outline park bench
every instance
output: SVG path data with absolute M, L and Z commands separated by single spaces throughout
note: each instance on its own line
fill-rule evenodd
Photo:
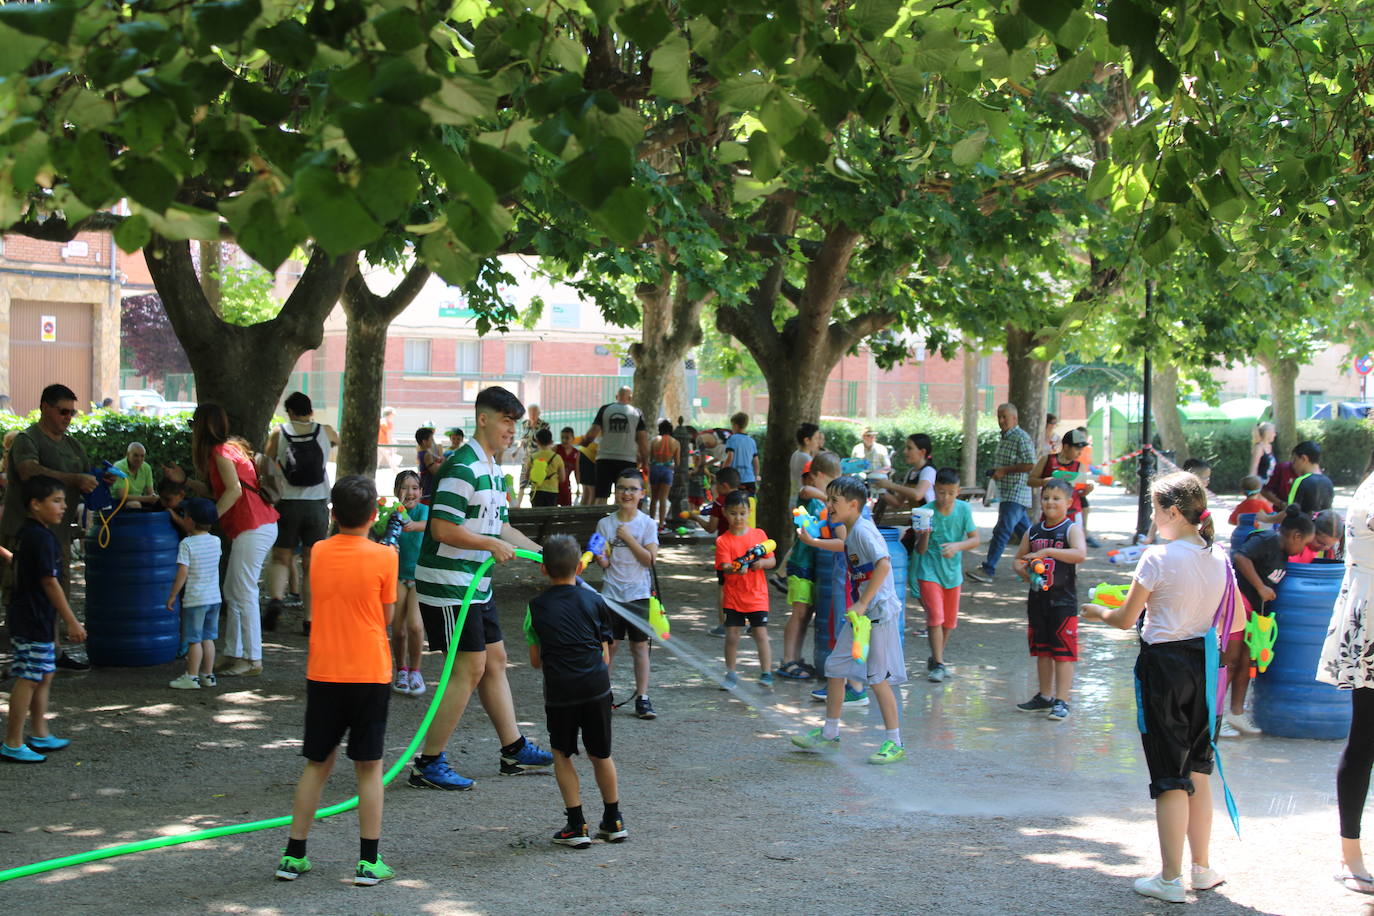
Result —
M 594 532 L 599 521 L 615 509 L 611 505 L 603 505 L 524 508 L 510 509 L 509 514 L 510 523 L 529 538 L 541 544 L 549 534 L 568 534 L 584 545 Z

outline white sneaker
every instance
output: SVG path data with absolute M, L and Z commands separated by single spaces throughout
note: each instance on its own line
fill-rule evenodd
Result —
M 424 694 L 427 688 L 426 683 L 420 671 L 416 669 L 411 669 L 409 673 L 409 691 L 412 696 L 420 696 Z
M 1261 730 L 1254 722 L 1251 716 L 1247 711 L 1240 714 L 1227 714 L 1223 720 L 1224 724 L 1228 724 L 1243 734 L 1252 736 L 1262 734 Z
M 176 689 L 200 689 L 201 685 L 199 679 L 193 675 L 184 673 L 169 683 L 169 687 Z
M 392 687 L 393 691 L 398 693 L 410 695 L 411 691 L 409 676 L 409 669 L 402 668 L 397 670 Z
M 1173 903 L 1185 903 L 1185 892 L 1180 877 L 1171 881 L 1165 880 L 1158 874 L 1152 877 L 1137 879 L 1133 884 L 1134 890 L 1141 895 Z
M 1229 717 L 1223 719 L 1218 733 L 1218 737 L 1223 738 L 1238 738 L 1243 734 L 1230 722 Z
M 1191 870 L 1191 885 L 1194 890 L 1206 890 L 1214 888 L 1223 883 L 1225 879 L 1221 873 L 1211 868 L 1193 864 Z

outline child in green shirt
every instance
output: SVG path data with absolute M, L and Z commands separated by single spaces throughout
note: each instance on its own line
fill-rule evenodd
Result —
M 944 651 L 956 625 L 960 594 L 964 575 L 960 553 L 977 547 L 980 542 L 970 507 L 958 498 L 960 483 L 959 473 L 951 467 L 937 471 L 934 487 L 935 500 L 929 528 L 917 534 L 915 550 L 919 557 L 912 590 L 926 609 L 931 656 L 928 660 L 928 681 L 942 683 L 947 673 L 944 662 Z

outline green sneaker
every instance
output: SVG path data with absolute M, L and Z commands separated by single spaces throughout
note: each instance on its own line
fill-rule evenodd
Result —
M 794 745 L 800 748 L 812 750 L 838 750 L 841 740 L 837 737 L 833 739 L 826 739 L 821 728 L 815 728 L 802 734 L 793 736 L 791 740 Z
M 879 750 L 868 758 L 869 764 L 881 765 L 895 763 L 905 758 L 905 748 L 889 740 L 885 740 Z
M 311 870 L 312 866 L 307 856 L 298 858 L 283 854 L 275 873 L 278 880 L 292 881 Z
M 379 858 L 376 862 L 370 863 L 360 860 L 357 866 L 354 883 L 359 886 L 374 886 L 382 881 L 389 880 L 395 877 L 395 872 Z

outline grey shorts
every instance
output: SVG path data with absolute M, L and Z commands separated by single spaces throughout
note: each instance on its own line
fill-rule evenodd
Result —
M 886 682 L 895 686 L 907 682 L 907 671 L 902 650 L 899 617 L 872 626 L 867 663 L 852 657 L 853 634 L 851 625 L 846 618 L 836 638 L 835 646 L 824 666 L 825 677 L 845 677 L 873 684 Z
M 277 538 L 273 547 L 293 550 L 299 546 L 308 551 L 318 541 L 326 537 L 329 524 L 329 508 L 326 500 L 281 500 L 274 505 L 279 514 Z

